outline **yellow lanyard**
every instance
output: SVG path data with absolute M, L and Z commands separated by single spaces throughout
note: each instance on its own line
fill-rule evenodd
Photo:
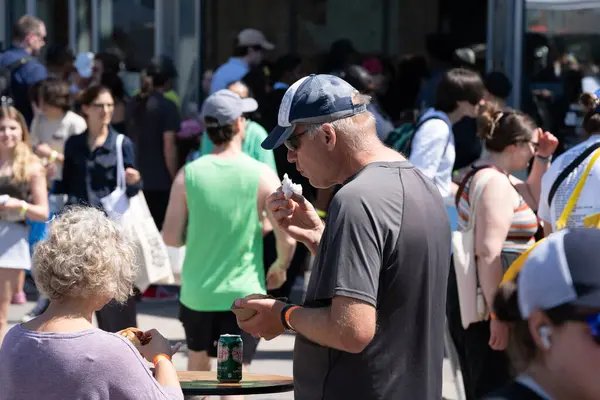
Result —
M 591 159 L 568 201 L 559 219 L 556 224 L 556 230 L 558 231 L 565 228 L 569 217 L 578 201 L 581 193 L 592 168 L 594 164 L 600 156 L 600 148 L 593 153 L 593 154 Z M 537 242 L 533 245 L 516 259 L 505 273 L 502 280 L 501 285 L 515 280 L 530 252 L 539 244 L 545 240 L 545 238 Z

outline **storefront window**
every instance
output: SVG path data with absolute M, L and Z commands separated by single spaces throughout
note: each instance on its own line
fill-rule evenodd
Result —
M 526 21 L 526 56 L 533 60 L 528 66 L 535 82 L 549 82 L 560 78 L 564 70 L 574 67 L 587 71 L 598 70 L 600 63 L 600 26 L 597 22 L 600 18 L 600 2 L 572 0 L 568 2 L 562 1 L 535 0 L 527 2 Z
M 99 51 L 109 50 L 119 52 L 124 58 L 127 71 L 139 72 L 147 65 L 154 55 L 155 42 L 154 37 L 155 33 L 154 12 L 155 4 L 154 0 L 99 0 L 100 7 L 99 18 Z

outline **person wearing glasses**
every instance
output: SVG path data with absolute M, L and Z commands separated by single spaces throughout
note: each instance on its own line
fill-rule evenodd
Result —
M 517 377 L 505 387 L 487 396 L 485 400 L 548 400 L 571 399 L 590 400 L 600 398 L 600 381 L 597 377 L 597 372 L 600 367 L 600 259 L 597 255 L 597 248 L 600 241 L 600 230 L 591 228 L 573 228 L 557 232 L 537 244 L 524 258 L 515 280 L 506 280 L 495 295 L 494 310 L 498 320 L 510 325 L 511 341 L 508 349 L 514 366 L 518 373 Z
M 63 193 L 67 195 L 67 205 L 83 204 L 102 209 L 101 199 L 113 192 L 117 186 L 117 141 L 118 133 L 110 126 L 114 108 L 114 100 L 109 90 L 102 86 L 92 86 L 82 93 L 81 100 L 82 110 L 86 118 L 87 130 L 79 135 L 71 136 L 65 143 L 63 171 L 63 179 L 56 187 L 55 193 Z M 110 302 L 96 314 L 100 328 L 109 332 L 116 332 L 123 329 L 136 326 L 136 316 L 135 299 L 132 295 L 127 301 L 124 308 L 114 302 Z M 122 153 L 126 177 L 126 195 L 131 197 L 137 194 L 142 185 L 140 173 L 136 168 L 134 146 L 130 138 L 124 137 L 122 145 Z
M 496 288 L 500 283 L 503 271 L 521 254 L 534 244 L 541 231 L 535 211 L 538 203 L 542 176 L 549 166 L 549 160 L 559 142 L 553 135 L 538 128 L 529 117 L 515 110 L 503 109 L 493 103 L 487 103 L 478 121 L 479 135 L 488 153 L 484 158 L 475 162 L 459 187 L 456 199 L 459 218 L 459 230 L 465 230 L 469 225 L 470 216 L 474 215 L 476 236 L 475 249 L 478 285 L 481 289 L 485 304 L 490 308 Z M 467 399 L 477 399 L 489 392 L 502 386 L 509 380 L 509 363 L 504 351 L 508 342 L 508 327 L 499 321 L 492 319 L 473 322 L 464 330 L 461 317 L 456 272 L 452 263 L 449 279 L 447 313 L 449 329 L 459 357 Z M 527 181 L 521 181 L 511 174 L 526 168 L 533 158 L 533 166 Z M 471 190 L 480 183 L 484 185 L 475 210 L 470 209 L 472 203 Z

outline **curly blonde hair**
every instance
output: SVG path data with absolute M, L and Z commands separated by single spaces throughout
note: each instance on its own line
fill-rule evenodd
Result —
M 124 303 L 133 292 L 133 284 L 137 269 L 133 244 L 121 227 L 106 217 L 104 213 L 97 209 L 89 207 L 76 206 L 68 208 L 50 222 L 47 238 L 37 244 L 33 258 L 33 275 L 39 291 L 54 300 L 105 297 L 114 298 L 117 302 Z
M 2 106 L 0 109 L 0 120 L 5 119 L 10 119 L 15 121 L 20 125 L 22 132 L 22 141 L 17 144 L 14 150 L 14 155 L 11 167 L 13 174 L 12 183 L 18 184 L 19 183 L 29 182 L 32 166 L 40 163 L 40 160 L 32 151 L 29 132 L 23 116 L 17 109 L 11 106 Z

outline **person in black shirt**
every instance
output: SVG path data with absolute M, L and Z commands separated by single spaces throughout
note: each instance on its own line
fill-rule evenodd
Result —
M 67 204 L 85 204 L 102 209 L 101 199 L 114 191 L 117 186 L 117 133 L 110 126 L 114 108 L 114 100 L 108 88 L 101 86 L 91 86 L 81 96 L 82 109 L 86 117 L 88 130 L 79 135 L 71 136 L 65 144 L 63 172 L 62 182 L 57 187 L 56 192 L 67 194 Z M 113 300 L 96 312 L 99 328 L 109 332 L 114 332 L 137 325 L 135 297 L 131 296 L 123 308 Z M 126 196 L 131 197 L 136 195 L 141 188 L 142 182 L 140 174 L 136 168 L 134 146 L 129 138 L 124 137 L 122 145 L 122 152 L 126 178 Z
M 539 242 L 515 261 L 505 275 L 504 281 L 495 297 L 491 317 L 510 325 L 510 342 L 508 350 L 518 374 L 514 381 L 501 390 L 486 396 L 483 400 L 559 400 L 566 399 L 591 400 L 600 398 L 600 381 L 597 376 L 600 365 L 600 260 L 597 256 L 597 246 L 600 241 L 600 229 L 576 228 L 560 231 Z

